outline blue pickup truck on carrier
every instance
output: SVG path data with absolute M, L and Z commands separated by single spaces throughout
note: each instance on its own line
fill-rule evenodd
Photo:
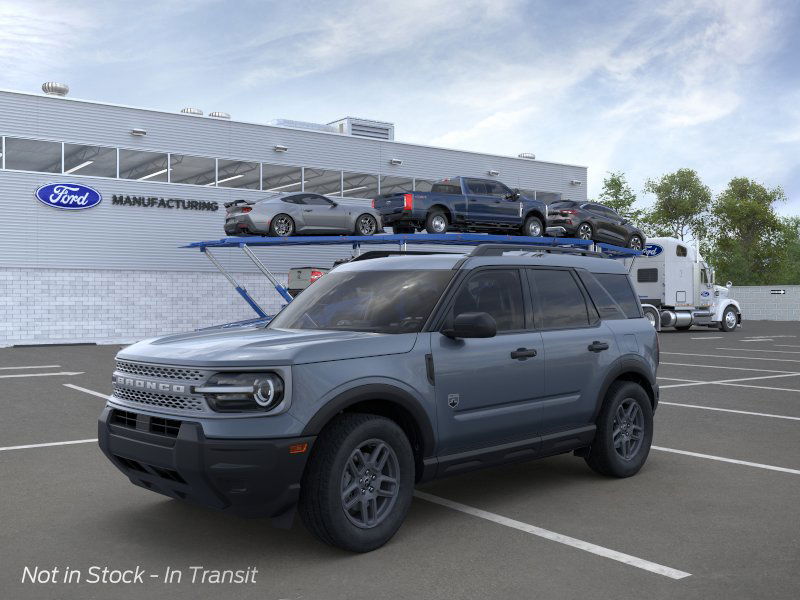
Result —
M 423 229 L 429 233 L 441 234 L 450 231 L 502 233 L 514 233 L 527 236 L 536 237 L 544 235 L 548 209 L 544 202 L 528 197 L 496 180 L 461 177 L 455 177 L 435 182 L 430 192 L 397 193 L 381 195 L 373 200 L 373 207 L 381 213 L 384 225 L 391 226 L 394 232 L 399 234 L 410 233 Z

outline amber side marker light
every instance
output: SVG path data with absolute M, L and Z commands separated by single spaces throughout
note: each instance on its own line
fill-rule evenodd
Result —
M 305 453 L 308 448 L 308 443 L 299 443 L 297 444 L 293 444 L 289 446 L 289 454 L 298 454 Z

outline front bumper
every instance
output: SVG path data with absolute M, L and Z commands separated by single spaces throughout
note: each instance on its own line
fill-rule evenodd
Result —
M 316 437 L 241 440 L 206 438 L 199 422 L 164 419 L 122 410 L 128 416 L 126 421 L 113 412 L 120 409 L 106 405 L 98 421 L 98 439 L 101 450 L 134 484 L 164 495 L 244 516 L 279 517 L 292 510 L 299 497 L 301 476 Z M 293 454 L 289 452 L 290 446 L 307 443 L 305 452 Z

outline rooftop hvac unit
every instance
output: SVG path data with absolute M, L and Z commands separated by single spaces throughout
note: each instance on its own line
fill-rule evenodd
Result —
M 392 141 L 394 138 L 394 125 L 393 123 L 370 120 L 351 117 L 347 117 L 330 123 L 329 125 L 334 126 L 339 133 L 359 137 Z
M 525 152 L 518 154 L 518 157 L 522 159 L 533 160 L 536 158 L 534 153 L 526 152 Z
M 42 89 L 45 94 L 54 96 L 58 96 L 65 97 L 69 92 L 69 87 L 67 84 L 55 82 L 46 82 L 42 84 Z
M 300 121 L 285 119 L 275 119 L 268 122 L 268 125 L 298 129 L 331 133 L 335 133 L 337 132 L 336 128 L 329 125 L 310 122 Z
M 191 107 L 188 107 L 181 109 L 180 113 L 192 115 L 201 116 L 203 115 L 203 111 L 200 109 Z
M 214 112 L 210 112 L 208 116 L 212 118 L 223 119 L 228 119 L 228 121 L 231 117 L 230 113 L 219 111 L 212 111 Z

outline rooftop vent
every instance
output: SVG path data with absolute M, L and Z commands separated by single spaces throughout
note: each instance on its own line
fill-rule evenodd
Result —
M 42 84 L 42 89 L 45 94 L 55 96 L 65 97 L 69 92 L 69 87 L 67 84 L 55 82 L 46 82 Z
M 310 122 L 300 121 L 285 119 L 275 119 L 268 122 L 268 125 L 315 131 L 330 133 L 334 133 L 337 131 L 335 127 L 329 125 Z
M 535 160 L 535 154 L 527 152 L 523 152 L 523 153 L 518 154 L 518 157 L 522 159 L 533 160 Z
M 373 139 L 388 140 L 394 140 L 394 123 L 376 121 L 352 117 L 347 117 L 330 123 L 329 125 L 334 126 L 337 132 L 358 137 L 364 137 Z
M 230 113 L 218 111 L 216 111 L 209 113 L 209 117 L 220 119 L 228 119 L 228 121 L 231 117 Z
M 203 111 L 197 108 L 190 107 L 186 107 L 186 108 L 181 109 L 180 113 L 192 115 L 201 116 L 203 115 Z

